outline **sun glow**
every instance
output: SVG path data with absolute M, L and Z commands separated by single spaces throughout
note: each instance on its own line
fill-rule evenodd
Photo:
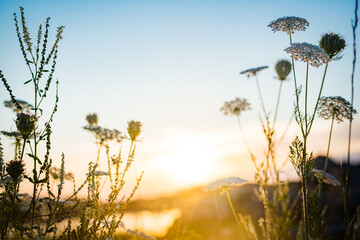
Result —
M 177 182 L 182 185 L 199 184 L 207 181 L 216 171 L 216 164 L 213 164 L 220 158 L 220 152 L 215 148 L 218 141 L 216 137 L 205 134 L 194 135 L 190 133 L 177 130 L 172 130 L 164 142 L 165 148 L 163 153 L 153 158 L 152 161 L 153 166 Z

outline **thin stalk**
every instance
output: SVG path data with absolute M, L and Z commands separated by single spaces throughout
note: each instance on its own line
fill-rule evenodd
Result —
M 324 166 L 323 174 L 319 183 L 319 190 L 318 195 L 320 199 L 321 196 L 321 189 L 323 184 L 324 176 L 325 178 L 325 173 L 327 169 L 329 153 L 331 141 L 333 127 L 334 121 L 334 114 L 333 112 L 332 117 L 331 126 L 329 136 L 328 144 L 327 148 L 327 152 Z
M 313 114 L 312 115 L 307 134 L 309 134 L 310 131 L 314 120 L 317 109 L 319 102 L 322 92 L 325 79 L 327 71 L 328 66 L 328 62 L 325 67 L 324 73 L 323 76 L 321 85 L 317 100 L 314 110 Z
M 349 132 L 348 135 L 348 151 L 346 172 L 345 181 L 345 189 L 344 210 L 344 214 L 345 218 L 344 219 L 346 228 L 349 228 L 349 179 L 350 157 L 351 141 L 352 123 L 352 111 L 350 110 Z M 351 110 L 353 106 L 354 92 L 354 78 L 356 62 L 356 31 L 358 23 L 358 14 L 357 16 L 358 8 L 358 0 L 356 0 L 355 3 L 355 20 L 353 24 L 352 23 L 353 37 L 353 62 L 352 66 L 351 85 Z M 345 238 L 347 237 L 347 233 L 345 231 Z
M 233 214 L 236 220 L 236 221 L 244 235 L 247 240 L 249 240 L 249 239 L 246 233 L 244 228 L 241 223 L 236 213 L 232 204 L 231 199 L 230 197 L 227 189 L 225 189 L 225 190 L 229 204 Z
M 265 118 L 267 114 L 265 109 L 264 102 L 262 96 L 260 87 L 258 79 L 256 75 L 255 76 L 255 77 L 257 85 L 258 92 L 262 107 L 263 112 L 265 116 Z
M 254 156 L 251 150 L 247 140 L 244 132 L 240 121 L 240 117 L 238 115 L 237 119 L 238 123 L 241 133 L 244 142 L 251 157 L 252 158 Z
M 275 127 L 275 122 L 276 124 L 278 110 L 280 99 L 282 87 L 283 81 L 280 81 L 280 84 L 278 94 L 276 106 L 274 117 L 272 129 L 276 128 Z
M 299 97 L 297 84 L 296 75 L 294 62 L 294 58 L 292 57 L 291 56 L 292 62 L 292 68 L 293 72 L 294 84 L 295 89 L 296 101 L 296 106 L 299 107 Z M 291 33 L 289 34 L 290 40 L 290 46 L 292 46 L 292 37 Z
M 309 62 L 307 62 L 306 73 L 306 78 L 305 95 L 305 116 L 304 114 L 305 120 L 305 133 L 307 137 L 308 134 L 308 119 L 307 108 L 308 102 L 307 104 L 308 94 L 308 78 L 309 66 Z

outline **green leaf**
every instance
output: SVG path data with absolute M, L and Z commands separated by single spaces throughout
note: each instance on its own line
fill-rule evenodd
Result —
M 34 183 L 33 179 L 30 177 L 26 175 L 24 175 L 24 178 L 28 179 L 31 183 Z
M 25 83 L 24 81 L 24 85 L 25 85 L 31 82 L 32 80 L 31 78 L 29 81 L 28 79 Z
M 42 72 L 49 72 L 49 70 L 47 70 L 43 69 Z
M 27 153 L 27 155 L 35 160 L 41 165 L 42 163 L 38 157 L 33 155 L 34 154 Z
M 28 60 L 25 61 L 28 63 L 34 63 L 32 61 Z

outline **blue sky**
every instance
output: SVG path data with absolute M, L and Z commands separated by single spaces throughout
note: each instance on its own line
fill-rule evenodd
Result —
M 278 59 L 290 57 L 282 50 L 288 46 L 288 36 L 282 32 L 272 33 L 267 26 L 271 21 L 284 16 L 297 16 L 307 19 L 311 25 L 306 31 L 294 33 L 294 41 L 317 44 L 322 34 L 330 31 L 343 35 L 348 45 L 341 60 L 330 64 L 323 95 L 350 98 L 350 81 L 352 54 L 352 42 L 351 21 L 353 17 L 353 1 L 268 1 L 264 0 L 248 1 L 18 1 L 2 0 L 0 4 L 0 29 L 2 33 L 0 40 L 0 67 L 17 97 L 31 102 L 32 91 L 22 84 L 30 78 L 18 46 L 12 13 L 19 13 L 18 6 L 23 6 L 30 31 L 34 38 L 39 24 L 43 24 L 47 16 L 51 16 L 50 35 L 54 37 L 56 26 L 65 25 L 64 38 L 60 44 L 56 75 L 60 82 L 60 105 L 53 126 L 54 160 L 64 151 L 71 165 L 83 170 L 90 159 L 95 158 L 91 136 L 80 128 L 85 124 L 84 116 L 90 112 L 97 112 L 102 126 L 124 130 L 129 119 L 141 120 L 144 124 L 142 140 L 138 147 L 138 162 L 135 175 L 143 168 L 148 176 L 156 173 L 160 180 L 174 173 L 166 173 L 166 169 L 154 166 L 169 164 L 168 168 L 178 165 L 179 157 L 191 159 L 186 162 L 196 176 L 206 166 L 213 164 L 214 169 L 200 177 L 191 176 L 198 185 L 217 177 L 244 174 L 232 166 L 244 166 L 251 169 L 250 181 L 254 170 L 247 159 L 240 164 L 238 158 L 246 158 L 246 153 L 234 119 L 222 116 L 219 110 L 224 102 L 239 97 L 247 98 L 251 102 L 253 110 L 241 117 L 250 141 L 255 148 L 262 148 L 258 120 L 259 104 L 255 82 L 238 73 L 248 68 L 268 65 L 269 69 L 260 73 L 259 78 L 267 108 L 274 108 L 278 85 L 273 67 Z M 284 126 L 292 112 L 293 98 L 293 85 L 290 79 L 284 86 L 279 116 L 279 127 Z M 326 139 L 328 129 L 325 121 L 319 120 L 313 134 L 314 152 L 323 153 L 327 145 L 319 143 L 319 139 Z M 323 70 L 310 68 L 310 96 L 316 96 Z M 11 128 L 13 116 L 8 109 L 0 106 L 0 127 L 5 130 Z M 198 154 L 197 158 L 204 156 L 208 152 L 214 159 L 208 163 L 203 159 L 195 166 L 191 157 Z M 337 130 L 339 143 L 346 138 L 346 124 L 342 124 Z M 333 156 L 339 159 L 344 155 L 344 148 L 334 148 Z M 359 121 L 354 121 L 354 138 L 359 139 Z M 156 184 L 157 179 L 145 176 L 144 185 Z M 297 63 L 299 78 L 304 75 L 304 63 Z M 0 101 L 7 100 L 8 96 L 4 88 L 0 88 Z M 291 129 L 288 143 L 297 132 L 295 124 Z M 278 149 L 285 155 L 288 148 L 286 144 Z M 355 108 L 359 109 L 359 97 L 355 94 Z M 48 108 L 52 107 L 51 95 L 49 95 Z M 184 157 L 179 153 L 182 146 L 189 149 L 183 149 Z M 354 94 L 360 91 L 357 83 Z M 9 144 L 2 138 L 5 147 Z M 172 141 L 177 146 L 169 146 Z M 177 184 L 179 188 L 186 185 Z M 353 153 L 360 154 L 358 149 Z

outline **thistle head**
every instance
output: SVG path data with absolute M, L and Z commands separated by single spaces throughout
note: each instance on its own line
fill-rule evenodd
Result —
M 326 54 L 328 54 L 330 58 L 330 59 L 334 59 L 336 60 L 341 58 L 342 57 L 338 55 L 345 49 L 346 43 L 343 37 L 337 34 L 333 33 L 327 33 L 322 35 L 319 44 L 320 48 L 324 50 Z
M 132 141 L 136 141 L 141 132 L 142 123 L 140 121 L 136 121 L 132 120 L 128 122 L 128 124 L 127 131 Z
M 280 60 L 276 63 L 275 67 L 276 73 L 277 71 L 278 78 L 280 81 L 284 81 L 291 71 L 291 69 L 292 65 L 291 65 L 290 61 L 286 60 Z
M 89 125 L 91 125 L 96 126 L 98 122 L 98 117 L 96 113 L 89 113 L 86 117 L 86 119 Z
M 17 114 L 16 125 L 18 130 L 24 139 L 27 139 L 34 130 L 36 126 L 36 124 L 37 118 L 33 115 L 21 112 Z
M 11 160 L 10 162 L 6 164 L 6 170 L 7 172 L 15 183 L 16 182 L 20 179 L 20 177 L 24 172 L 24 163 L 20 160 Z

